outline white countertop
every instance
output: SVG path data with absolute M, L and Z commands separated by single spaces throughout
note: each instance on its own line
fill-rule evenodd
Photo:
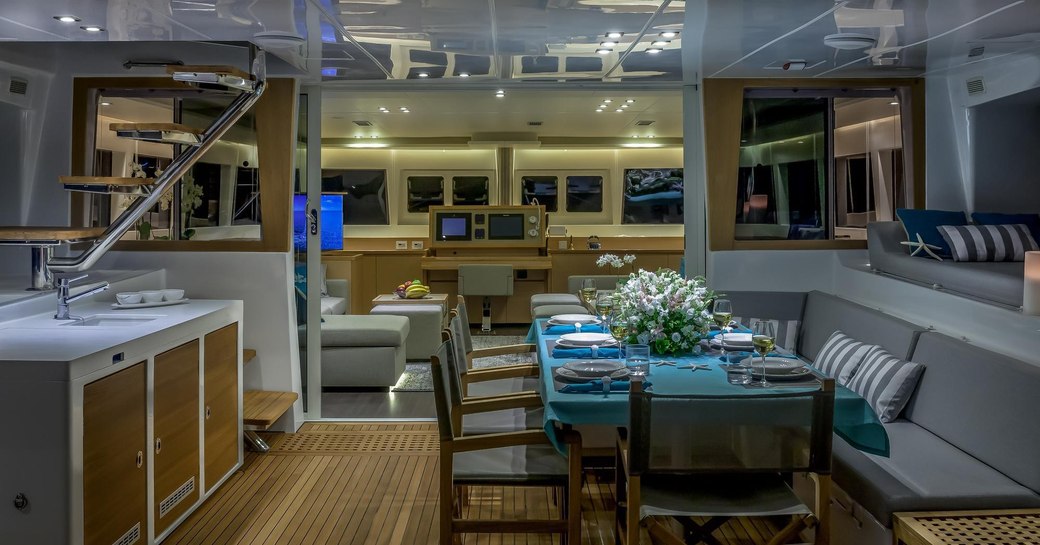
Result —
M 130 325 L 108 326 L 82 326 L 70 325 L 73 321 L 55 320 L 52 312 L 45 313 L 0 323 L 0 369 L 9 364 L 33 362 L 45 362 L 60 363 L 69 362 L 108 352 L 142 338 L 161 333 L 175 333 L 173 329 L 187 322 L 236 307 L 240 309 L 241 301 L 207 300 L 192 300 L 182 304 L 140 309 L 114 309 L 108 302 L 92 302 L 72 303 L 72 315 L 87 318 L 94 316 L 127 316 L 154 317 L 154 319 Z

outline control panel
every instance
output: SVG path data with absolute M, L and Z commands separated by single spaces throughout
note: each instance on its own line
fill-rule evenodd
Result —
M 545 243 L 545 236 L 543 224 L 544 206 L 431 206 L 429 211 L 430 217 L 430 234 L 431 246 L 435 248 L 496 247 L 502 248 L 519 247 L 542 247 Z

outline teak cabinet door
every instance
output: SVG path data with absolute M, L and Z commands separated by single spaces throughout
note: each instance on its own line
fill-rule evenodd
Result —
M 160 535 L 182 514 L 196 502 L 200 495 L 199 470 L 199 341 L 195 340 L 158 355 L 154 358 L 154 438 L 152 447 L 154 454 L 154 503 L 155 536 Z
M 238 358 L 238 324 L 234 323 L 206 335 L 204 345 L 204 448 L 205 490 L 209 490 L 237 464 L 241 440 L 239 433 Z
M 84 386 L 83 395 L 83 477 L 84 545 L 110 545 L 129 533 L 136 532 L 141 536 L 146 536 L 147 512 L 147 491 L 146 364 L 142 362 Z

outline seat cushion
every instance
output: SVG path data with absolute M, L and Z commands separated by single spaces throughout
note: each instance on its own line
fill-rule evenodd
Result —
M 543 294 L 535 294 L 531 296 L 530 305 L 533 315 L 535 308 L 545 305 L 580 305 L 581 302 L 577 295 L 565 293 L 545 293 Z
M 650 475 L 643 476 L 641 483 L 640 519 L 652 516 L 766 516 L 808 514 L 812 511 L 803 504 L 779 474 L 725 475 Z
M 346 299 L 339 297 L 333 297 L 321 297 L 320 302 L 320 313 L 323 315 L 339 314 L 341 315 L 346 313 Z
M 975 224 L 984 225 L 1025 224 L 1029 230 L 1034 239 L 1040 242 L 1040 216 L 1034 213 L 1030 214 L 1015 214 L 995 213 L 973 212 L 971 217 Z
M 907 237 L 905 240 L 916 242 L 919 238 L 926 244 L 937 247 L 935 253 L 942 257 L 949 257 L 952 250 L 940 234 L 937 227 L 941 225 L 964 225 L 968 223 L 965 213 L 961 211 L 926 210 L 920 209 L 897 209 L 896 214 L 903 225 Z M 917 255 L 930 258 L 926 253 L 922 252 Z
M 808 294 L 801 330 L 799 334 L 798 353 L 812 361 L 816 360 L 822 347 L 834 331 L 840 330 L 849 336 L 865 343 L 879 345 L 898 357 L 909 358 L 918 334 L 923 331 L 921 327 L 876 310 L 836 296 L 817 291 Z
M 460 453 L 454 454 L 453 467 L 456 484 L 473 484 L 503 482 L 511 483 L 550 484 L 565 484 L 567 479 L 568 465 L 566 459 L 562 456 L 550 445 L 526 445 L 528 446 L 507 447 Z
M 862 453 L 835 435 L 833 446 L 833 480 L 885 526 L 890 527 L 892 512 L 1022 508 L 1040 506 L 1040 496 L 912 422 L 900 420 L 884 425 L 892 446 L 889 458 Z
M 407 317 L 391 315 L 330 315 L 325 317 L 325 322 L 321 324 L 321 339 L 323 347 L 336 346 L 393 346 L 398 347 L 403 346 L 409 332 L 409 322 Z
M 571 304 L 559 305 L 545 305 L 535 308 L 532 313 L 533 319 L 544 318 L 548 318 L 554 315 L 563 314 L 589 314 L 589 310 L 585 306 Z
M 953 260 L 959 262 L 1013 262 L 1024 261 L 1026 251 L 1037 251 L 1038 246 L 1025 224 L 1008 224 L 1006 225 L 994 225 L 938 226 L 940 233 L 951 249 Z

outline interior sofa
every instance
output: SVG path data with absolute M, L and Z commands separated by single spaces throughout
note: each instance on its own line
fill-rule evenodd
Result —
M 955 262 L 951 260 L 939 261 L 929 257 L 911 256 L 908 247 L 900 243 L 906 240 L 905 231 L 900 221 L 874 222 L 867 225 L 868 250 L 871 269 L 909 280 L 922 283 L 960 294 L 1015 307 L 1021 307 L 1023 301 L 1024 264 L 1020 262 Z
M 893 354 L 926 367 L 915 391 L 900 418 L 884 425 L 890 441 L 890 456 L 886 457 L 860 452 L 835 434 L 833 448 L 832 535 L 844 537 L 841 542 L 853 545 L 891 545 L 892 514 L 898 512 L 1040 507 L 1040 428 L 1035 420 L 1040 413 L 1040 367 L 980 348 L 842 298 L 816 291 L 807 293 L 727 292 L 738 314 L 763 318 L 782 310 L 786 319 L 801 312 L 796 350 L 800 357 L 813 362 L 833 331 L 838 330 L 861 341 L 880 345 Z M 796 477 L 796 490 L 806 495 L 813 493 L 805 478 Z

